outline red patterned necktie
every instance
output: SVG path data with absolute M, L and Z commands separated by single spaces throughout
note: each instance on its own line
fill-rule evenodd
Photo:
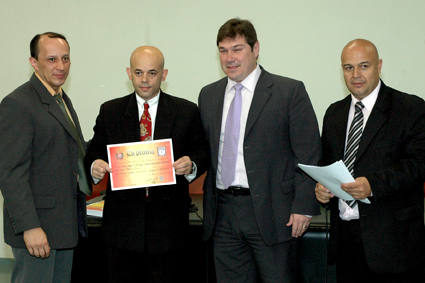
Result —
M 140 122 L 140 140 L 143 141 L 148 141 L 152 140 L 152 124 L 151 117 L 148 110 L 149 106 L 149 104 L 145 102 L 144 105 L 144 111 L 141 117 Z

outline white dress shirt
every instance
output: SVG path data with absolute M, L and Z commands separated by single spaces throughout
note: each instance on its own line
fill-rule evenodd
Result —
M 378 95 L 381 85 L 381 81 L 379 81 L 378 85 L 373 91 L 373 92 L 361 100 L 364 106 L 365 106 L 362 111 L 363 113 L 363 131 L 377 99 Z M 359 215 L 358 204 L 352 208 L 346 204 L 346 202 L 340 199 L 339 202 L 340 218 L 347 221 L 355 219 L 359 219 Z M 347 127 L 346 134 L 346 143 L 348 138 L 349 129 L 354 118 L 355 108 L 355 104 L 359 101 L 352 94 L 351 96 L 352 100 L 349 112 Z M 345 147 L 348 146 L 345 143 Z
M 235 178 L 231 186 L 238 186 L 246 188 L 250 188 L 247 177 L 243 154 L 243 144 L 247 119 L 255 88 L 261 73 L 261 69 L 257 63 L 257 68 L 240 83 L 245 87 L 241 90 L 242 100 L 239 138 L 235 174 Z M 222 124 L 220 136 L 217 174 L 216 183 L 217 188 L 221 189 L 225 189 L 221 179 L 221 165 L 226 121 L 230 105 L 235 95 L 235 89 L 232 87 L 237 83 L 229 79 L 226 87 L 223 107 Z

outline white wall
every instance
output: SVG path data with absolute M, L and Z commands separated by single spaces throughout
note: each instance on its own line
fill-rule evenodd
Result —
M 162 0 L 154 1 L 132 0 L 78 0 L 68 1 L 60 0 L 16 1 L 0 0 L 0 99 L 27 80 L 33 71 L 29 63 L 29 42 L 35 34 L 50 31 L 62 32 L 70 42 L 72 63 L 71 73 L 64 88 L 71 97 L 81 122 L 85 139 L 92 138 L 92 128 L 101 103 L 107 100 L 128 94 L 133 90 L 125 72 L 132 50 L 141 45 L 155 45 L 163 51 L 169 73 L 167 80 L 162 87 L 164 91 L 196 102 L 201 87 L 222 77 L 215 40 L 218 29 L 225 21 L 236 16 L 251 20 L 256 28 L 260 44 L 260 64 L 268 71 L 301 80 L 305 83 L 320 123 L 329 104 L 344 97 L 348 93 L 345 87 L 340 66 L 340 52 L 347 42 L 356 38 L 366 38 L 375 43 L 384 62 L 381 76 L 386 84 L 403 91 L 425 97 L 424 84 L 425 49 L 424 18 L 425 0 L 398 1 L 394 0 L 359 0 L 355 1 L 339 0 L 258 1 L 254 0 L 234 1 L 222 0 L 207 1 L 201 0 Z M 0 230 L 0 257 L 12 257 L 9 246 L 1 245 L 3 238 Z

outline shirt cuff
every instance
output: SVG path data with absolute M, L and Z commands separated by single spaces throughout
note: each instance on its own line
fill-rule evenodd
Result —
M 189 183 L 194 180 L 197 174 L 197 168 L 196 164 L 192 161 L 192 172 L 190 174 L 186 175 L 184 175 L 185 177 L 189 182 Z
M 93 182 L 94 185 L 98 184 L 101 180 L 102 179 L 97 179 L 93 177 L 92 172 L 93 172 L 92 169 L 93 171 L 93 166 L 95 162 L 96 161 L 94 161 L 91 166 L 90 171 L 90 172 Z

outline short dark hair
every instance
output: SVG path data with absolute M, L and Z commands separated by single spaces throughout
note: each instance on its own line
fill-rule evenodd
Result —
M 251 46 L 252 51 L 257 40 L 257 35 L 254 27 L 252 23 L 248 20 L 243 20 L 238 18 L 234 18 L 229 20 L 224 24 L 220 28 L 218 32 L 217 39 L 217 47 L 219 43 L 226 39 L 235 39 L 238 35 L 245 37 L 246 41 Z
M 41 36 L 46 35 L 50 38 L 59 38 L 64 40 L 68 45 L 69 48 L 69 44 L 64 35 L 58 33 L 52 32 L 46 32 L 42 34 L 38 34 L 31 40 L 30 45 L 30 55 L 37 60 L 38 60 L 39 48 L 39 43 Z

